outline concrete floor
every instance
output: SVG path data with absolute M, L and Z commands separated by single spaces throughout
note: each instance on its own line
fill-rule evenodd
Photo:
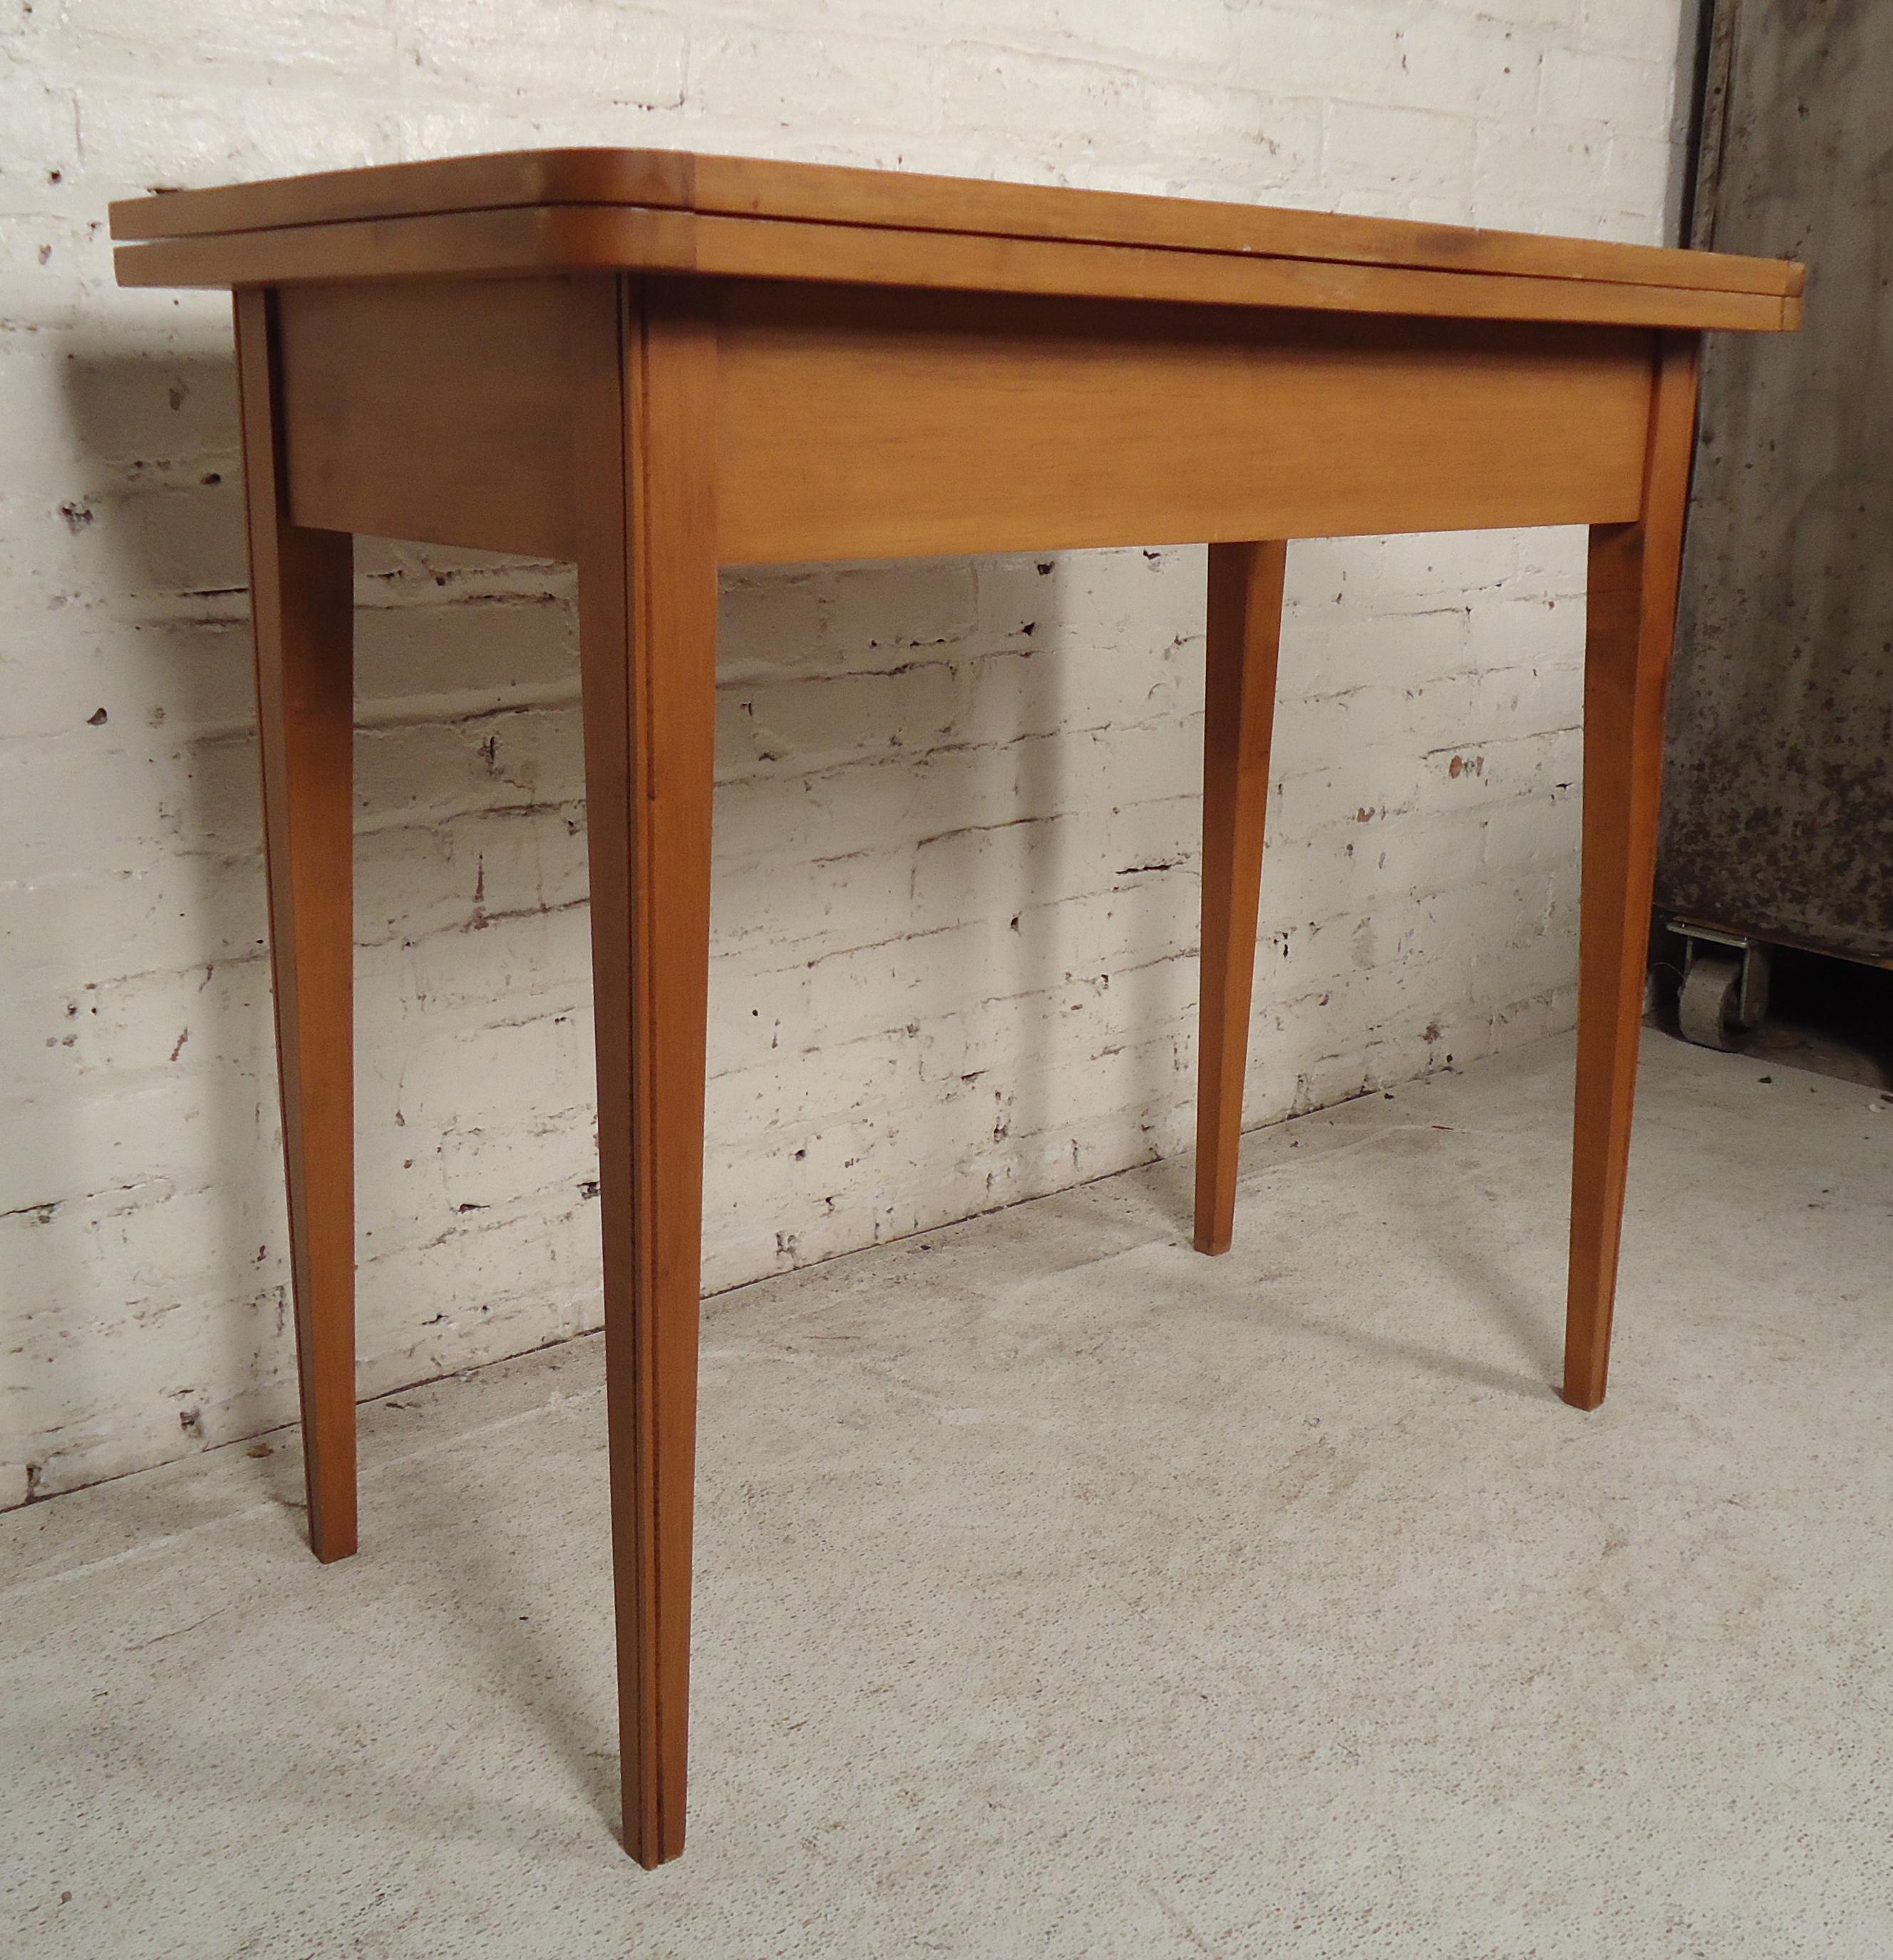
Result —
M 259 1457 L 238 1446 L 0 1519 L 0 1951 L 23 1956 L 818 1955 L 1850 1956 L 1893 1952 L 1893 1102 L 1872 1089 L 1652 1038 L 1646 1048 L 1611 1401 L 1588 1418 L 1557 1402 L 1569 1047 L 1559 1042 L 1250 1138 L 1235 1252 L 1214 1262 L 1187 1249 L 1188 1165 L 1173 1163 L 746 1290 L 711 1303 L 705 1331 L 692 1842 L 682 1863 L 646 1876 L 617 1847 L 600 1344 L 588 1339 L 364 1410 L 363 1554 L 325 1571 L 303 1549 L 294 1438 Z

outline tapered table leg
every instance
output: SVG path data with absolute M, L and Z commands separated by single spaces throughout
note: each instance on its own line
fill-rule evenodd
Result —
M 1204 735 L 1204 782 L 1195 1246 L 1207 1254 L 1226 1252 L 1231 1242 L 1255 959 L 1287 544 L 1272 541 L 1211 545 L 1209 552 Z
M 581 429 L 580 618 L 597 1027 L 604 1296 L 625 1840 L 633 1857 L 651 1867 L 682 1851 L 685 1822 L 717 618 L 714 323 L 688 286 L 628 280 L 600 282 L 599 358 L 587 366 Z
M 271 295 L 254 288 L 237 291 L 235 311 L 266 823 L 271 943 L 310 1545 L 325 1563 L 352 1554 L 357 1546 L 355 1394 L 352 878 L 352 539 L 345 533 L 303 529 L 290 520 L 283 485 L 280 396 Z
M 1580 978 L 1564 1398 L 1579 1408 L 1596 1408 L 1605 1392 L 1646 975 L 1669 671 L 1694 432 L 1698 356 L 1697 336 L 1674 332 L 1660 337 L 1650 428 L 1643 517 L 1634 523 L 1593 527 L 1590 535 L 1585 707 Z

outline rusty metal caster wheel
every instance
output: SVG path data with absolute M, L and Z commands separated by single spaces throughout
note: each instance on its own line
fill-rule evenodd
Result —
M 1699 1045 L 1726 1051 L 1736 1048 L 1742 1032 L 1741 1001 L 1742 962 L 1739 955 L 1698 952 L 1690 964 L 1680 993 L 1679 1010 L 1681 1031 L 1686 1039 Z

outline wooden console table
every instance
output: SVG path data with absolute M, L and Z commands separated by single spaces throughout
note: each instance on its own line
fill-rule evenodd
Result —
M 355 1551 L 351 775 L 352 533 L 368 533 L 576 560 L 591 879 L 611 1482 L 626 1847 L 647 1866 L 676 1855 L 684 1831 L 718 565 L 1206 541 L 1209 549 L 1197 1246 L 1214 1253 L 1230 1243 L 1286 541 L 1293 536 L 1584 523 L 1590 527 L 1576 1117 L 1564 1397 L 1584 1409 L 1603 1397 L 1639 1034 L 1668 669 L 1704 330 L 1793 329 L 1802 272 L 1784 262 L 1251 208 L 650 151 L 566 150 L 427 162 L 147 197 L 112 208 L 122 283 L 233 288 L 247 494 L 279 1058 L 311 1542 L 325 1561 Z

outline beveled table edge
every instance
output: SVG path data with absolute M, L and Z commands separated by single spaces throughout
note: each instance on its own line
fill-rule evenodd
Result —
M 374 166 L 197 189 L 170 189 L 111 205 L 111 236 L 126 243 L 524 206 L 628 205 L 711 216 L 811 221 L 968 237 L 1118 245 L 1230 255 L 1793 297 L 1802 291 L 1806 269 L 1794 262 L 1638 244 L 1181 198 L 669 151 L 595 148 L 517 151 Z

